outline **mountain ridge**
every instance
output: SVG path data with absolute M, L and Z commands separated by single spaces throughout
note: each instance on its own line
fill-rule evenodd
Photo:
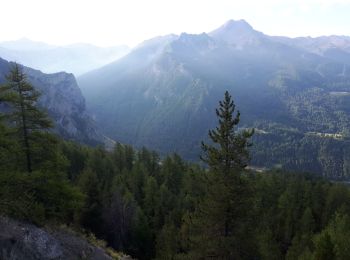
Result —
M 350 93 L 350 66 L 331 53 L 325 55 L 309 51 L 304 43 L 293 44 L 294 40 L 284 43 L 280 38 L 266 35 L 256 31 L 244 21 L 231 21 L 213 32 L 194 35 L 185 33 L 173 38 L 160 38 L 151 46 L 140 46 L 121 59 L 100 69 L 78 77 L 78 81 L 87 100 L 88 110 L 94 114 L 98 123 L 103 125 L 105 134 L 123 142 L 139 146 L 146 146 L 164 153 L 177 152 L 189 159 L 197 160 L 200 150 L 200 140 L 207 140 L 207 131 L 216 125 L 214 109 L 225 90 L 229 90 L 242 113 L 241 127 L 254 127 L 263 131 L 256 135 L 252 152 L 252 165 L 271 168 L 283 166 L 290 170 L 303 169 L 337 179 L 350 177 L 350 169 L 346 167 L 347 138 L 340 140 L 325 138 L 326 134 L 347 136 L 350 128 L 350 109 L 346 104 L 349 97 L 341 93 Z M 329 164 L 330 158 L 335 154 L 343 159 L 333 165 Z M 282 148 L 287 144 L 291 145 L 291 149 Z M 306 156 L 305 160 L 299 159 L 298 155 Z M 309 136 L 309 132 L 321 133 Z M 306 162 L 312 162 L 310 167 Z
M 24 64 L 35 69 L 41 70 L 47 73 L 54 73 L 63 71 L 77 75 L 79 75 L 102 66 L 116 60 L 129 52 L 129 47 L 122 45 L 111 47 L 99 47 L 91 44 L 81 43 L 72 44 L 64 46 L 56 46 L 40 42 L 32 41 L 28 39 L 21 39 L 16 41 L 0 42 L 0 57 L 4 58 L 8 60 Z

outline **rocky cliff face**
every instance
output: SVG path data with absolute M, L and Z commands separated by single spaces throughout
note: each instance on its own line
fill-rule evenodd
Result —
M 9 260 L 18 260 L 22 259 L 31 260 L 61 259 L 70 260 L 76 259 L 113 260 L 103 249 L 92 245 L 85 240 L 70 232 L 60 230 L 50 231 L 36 227 L 36 226 L 12 220 L 4 217 L 0 217 L 0 259 Z M 120 256 L 121 259 L 129 259 L 124 257 Z
M 50 116 L 54 121 L 55 126 L 54 131 L 65 139 L 74 140 L 85 143 L 92 144 L 102 143 L 105 138 L 97 131 L 93 121 L 86 111 L 85 106 L 85 100 L 78 86 L 73 74 L 62 72 L 51 74 L 46 74 L 28 67 L 23 67 L 23 70 L 27 76 L 30 83 L 39 90 L 41 91 L 42 95 L 39 100 L 39 105 L 46 110 Z M 5 81 L 5 76 L 8 72 L 12 64 L 0 58 L 0 84 Z

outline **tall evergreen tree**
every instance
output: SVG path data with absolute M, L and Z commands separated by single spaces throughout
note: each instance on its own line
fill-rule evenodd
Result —
M 240 176 L 242 171 L 247 165 L 249 158 L 248 148 L 250 144 L 248 139 L 253 135 L 253 130 L 247 130 L 240 132 L 236 132 L 236 127 L 240 119 L 240 114 L 238 111 L 234 117 L 235 106 L 230 94 L 226 91 L 224 100 L 219 102 L 219 107 L 216 111 L 219 121 L 219 125 L 213 130 L 209 130 L 209 137 L 214 144 L 210 145 L 202 143 L 204 155 L 200 158 L 209 165 L 209 171 L 206 180 L 207 191 L 205 196 L 199 203 L 194 213 L 189 217 L 190 239 L 190 253 L 189 257 L 195 259 L 238 259 L 248 257 L 250 251 L 247 248 L 250 242 L 244 243 L 247 237 L 246 220 L 249 205 L 247 201 L 249 197 L 248 187 Z
M 253 134 L 253 130 L 245 130 L 238 133 L 236 131 L 236 127 L 240 121 L 240 114 L 239 110 L 234 116 L 235 106 L 234 102 L 228 91 L 225 91 L 224 100 L 219 102 L 219 108 L 215 110 L 220 124 L 213 130 L 209 130 L 209 136 L 214 145 L 208 145 L 202 142 L 202 147 L 204 154 L 201 158 L 204 162 L 208 164 L 211 170 L 221 172 L 226 175 L 232 173 L 233 170 L 240 170 L 246 167 L 249 160 L 249 152 L 247 148 L 250 146 L 249 139 Z
M 52 127 L 52 123 L 44 112 L 37 108 L 37 103 L 40 93 L 28 82 L 21 66 L 15 63 L 6 78 L 7 81 L 4 85 L 0 86 L 0 101 L 6 103 L 10 106 L 9 110 L 10 112 L 5 116 L 8 121 L 10 126 L 13 127 L 21 141 L 26 160 L 26 169 L 28 173 L 32 172 L 32 160 L 31 137 L 34 132 Z

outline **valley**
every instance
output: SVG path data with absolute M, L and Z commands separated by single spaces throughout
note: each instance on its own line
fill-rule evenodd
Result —
M 0 259 L 9 260 L 89 259 L 190 260 L 344 260 L 350 258 L 350 74 L 350 42 L 349 19 L 350 1 L 199 1 L 70 1 L 66 0 L 38 1 L 11 0 L 2 2 L 0 45 Z M 246 16 L 248 21 L 228 18 Z
M 295 38 L 269 36 L 255 30 L 245 20 L 235 21 L 231 20 L 216 30 L 196 35 L 187 34 L 162 36 L 146 41 L 135 48 L 126 56 L 106 66 L 78 77 L 78 82 L 87 101 L 88 109 L 98 123 L 103 126 L 104 134 L 118 141 L 139 147 L 147 146 L 163 154 L 175 152 L 192 161 L 198 161 L 201 140 L 205 140 L 209 129 L 215 125 L 215 105 L 225 90 L 230 90 L 238 108 L 242 113 L 242 127 L 250 127 L 262 129 L 270 134 L 256 132 L 252 149 L 252 165 L 267 167 L 277 164 L 288 170 L 306 169 L 312 172 L 335 179 L 347 179 L 350 173 L 346 166 L 348 137 L 350 128 L 349 105 L 350 59 L 338 53 L 349 53 L 350 39 L 345 37 Z M 330 159 L 329 155 L 340 158 L 336 165 L 331 166 L 324 164 L 322 157 Z M 324 140 L 324 136 L 338 135 L 345 137 L 334 140 Z M 329 154 L 320 151 L 333 149 Z M 321 133 L 314 135 L 307 134 L 311 132 Z M 288 145 L 288 152 L 283 148 Z M 297 160 L 298 155 L 304 159 Z
M 48 77 L 36 70 L 26 69 L 32 82 L 45 92 L 41 103 L 57 121 L 57 131 L 64 137 L 88 143 L 105 144 L 111 149 L 115 141 L 141 148 L 147 147 L 158 152 L 163 156 L 174 152 L 193 162 L 199 162 L 201 140 L 207 140 L 207 132 L 216 124 L 214 107 L 226 89 L 231 92 L 242 117 L 241 128 L 256 128 L 251 151 L 251 164 L 257 167 L 280 168 L 293 171 L 302 169 L 331 179 L 344 180 L 350 178 L 350 169 L 347 165 L 350 122 L 350 94 L 350 38 L 345 36 L 301 37 L 294 38 L 270 36 L 256 30 L 244 20 L 231 20 L 210 33 L 170 35 L 156 37 L 145 41 L 131 50 L 124 49 L 119 57 L 106 50 L 105 54 L 93 47 L 82 44 L 69 47 L 73 53 L 91 53 L 83 59 L 78 58 L 74 66 L 83 69 L 82 64 L 99 66 L 88 60 L 93 54 L 107 64 L 95 70 L 91 66 L 89 72 L 71 69 L 77 72 L 77 83 L 73 75 L 60 72 Z M 17 53 L 20 61 L 26 62 L 26 57 L 32 61 L 28 63 L 34 67 L 49 68 L 44 64 L 39 64 L 39 59 L 34 58 L 38 51 L 51 53 L 59 48 L 47 44 L 24 39 L 17 41 L 0 43 L 0 47 L 8 53 Z M 69 66 L 55 62 L 53 55 L 48 62 L 62 67 L 53 68 L 49 71 L 71 70 Z M 336 163 L 324 163 L 338 157 Z M 2 76 L 7 71 L 4 61 Z M 63 55 L 63 61 L 73 57 Z M 16 60 L 15 56 L 3 55 Z M 71 95 L 64 88 L 71 89 Z M 62 101 L 56 98 L 62 96 Z M 56 84 L 55 77 L 59 80 Z

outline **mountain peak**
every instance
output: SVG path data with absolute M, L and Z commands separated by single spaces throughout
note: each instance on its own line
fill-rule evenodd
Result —
M 249 44 L 257 44 L 260 40 L 263 35 L 262 33 L 255 30 L 253 28 L 249 23 L 242 19 L 240 20 L 230 20 L 220 27 L 209 34 L 212 37 L 220 41 L 230 44 L 241 46 Z
M 253 27 L 247 22 L 243 19 L 237 20 L 230 19 L 232 20 L 228 20 L 224 25 L 219 28 L 221 28 L 225 30 L 233 30 L 250 31 L 254 31 Z

